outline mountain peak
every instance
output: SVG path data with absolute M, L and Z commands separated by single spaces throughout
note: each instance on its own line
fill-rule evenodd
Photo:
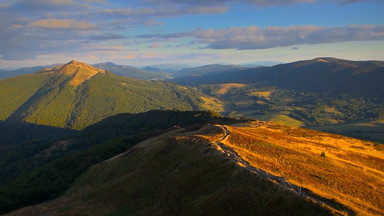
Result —
M 64 65 L 64 66 L 69 65 L 71 65 L 81 67 L 88 67 L 88 66 L 92 67 L 93 66 L 89 65 L 86 63 L 76 60 L 71 60 L 71 61 L 65 64 Z
M 75 86 L 77 86 L 89 79 L 98 73 L 105 73 L 105 70 L 98 68 L 76 60 L 73 60 L 68 63 L 60 67 L 54 68 L 58 74 L 63 74 L 68 75 L 73 77 L 69 84 Z
M 76 60 L 72 60 L 68 63 L 66 64 L 76 64 L 80 63 L 80 62 Z

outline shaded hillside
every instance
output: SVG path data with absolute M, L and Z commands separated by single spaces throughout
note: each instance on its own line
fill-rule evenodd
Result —
M 180 70 L 174 73 L 174 78 L 169 80 L 181 85 L 196 86 L 206 84 L 210 84 L 227 83 L 236 82 L 237 78 L 236 75 L 248 68 L 232 65 L 207 65 L 203 66 L 191 68 L 188 68 Z
M 181 129 L 174 130 L 136 145 L 126 152 L 109 159 L 92 167 L 77 179 L 73 186 L 62 196 L 57 199 L 35 206 L 29 207 L 13 212 L 7 215 L 167 215 L 331 215 L 330 211 L 305 199 L 290 191 L 242 168 L 224 154 L 216 150 L 209 139 L 200 136 L 204 135 L 218 139 L 223 135 L 221 131 L 214 127 L 207 127 L 197 131 Z
M 297 62 L 288 64 L 275 66 L 267 69 L 257 76 L 259 80 L 281 88 L 291 89 L 298 91 L 313 92 L 330 95 L 334 95 L 345 94 L 351 96 L 377 98 L 384 102 L 384 96 L 379 92 L 384 92 L 384 68 L 384 62 L 368 61 L 352 61 L 330 58 L 319 58 L 314 60 Z
M 13 145 L 36 140 L 44 140 L 48 141 L 56 139 L 65 136 L 74 134 L 75 130 L 70 129 L 53 127 L 49 126 L 32 124 L 33 123 L 21 122 L 6 122 L 0 121 L 0 146 L 7 145 Z
M 159 111 L 149 111 L 151 112 L 136 114 L 120 114 L 106 119 L 86 128 L 72 136 L 66 136 L 54 141 L 38 140 L 30 141 L 20 145 L 0 146 L 0 152 L 2 156 L 0 159 L 0 214 L 17 208 L 51 199 L 59 195 L 71 186 L 76 177 L 83 173 L 91 166 L 125 151 L 137 143 L 151 137 L 156 136 L 179 127 L 184 127 L 192 129 L 201 127 L 200 124 L 215 123 L 222 123 L 226 124 L 240 122 L 237 120 L 219 117 L 215 114 L 207 112 L 203 112 Z
M 81 129 L 108 116 L 124 112 L 137 113 L 155 109 L 162 110 L 196 110 L 203 109 L 204 101 L 200 98 L 202 94 L 194 89 L 179 86 L 170 82 L 158 81 L 147 81 L 118 76 L 110 72 L 76 61 L 50 69 L 46 69 L 34 74 L 17 77 L 0 81 L 0 120 L 6 120 L 6 122 L 17 122 L 24 121 L 37 124 L 68 128 Z
M 213 73 L 205 73 L 194 77 L 190 76 L 177 78 L 172 81 L 185 85 L 191 85 L 195 86 L 205 84 L 236 83 L 242 83 L 246 84 L 255 83 L 262 83 L 266 86 L 271 86 L 298 91 L 311 92 L 329 95 L 335 95 L 346 94 L 350 96 L 363 97 L 371 97 L 384 101 L 384 97 L 382 93 L 384 90 L 384 63 L 379 61 L 350 61 L 332 58 L 319 58 L 311 60 L 295 62 L 286 64 L 282 64 L 270 67 L 260 67 L 248 69 L 237 69 L 223 70 Z
M 244 67 L 233 65 L 229 65 L 214 64 L 210 65 L 206 65 L 197 67 L 189 68 L 182 69 L 174 73 L 175 78 L 181 77 L 185 77 L 186 76 L 190 78 L 193 77 L 203 77 L 203 76 L 216 74 L 230 72 L 246 69 L 246 67 Z
M 163 80 L 167 78 L 170 78 L 171 74 L 161 71 L 156 71 L 152 70 L 140 69 L 130 66 L 126 65 L 117 65 L 113 63 L 107 62 L 106 63 L 102 63 L 96 64 L 93 66 L 100 68 L 110 71 L 120 76 L 124 76 L 139 79 L 148 79 L 146 80 L 153 79 L 158 79 Z
M 238 120 L 220 117 L 213 113 L 201 112 L 152 111 L 141 114 L 121 114 L 108 118 L 81 131 L 75 136 L 64 138 L 53 143 L 45 142 L 36 142 L 18 146 L 0 147 L 3 156 L 0 161 L 0 211 L 4 213 L 11 210 L 48 200 L 48 202 L 15 211 L 9 215 L 148 215 L 154 214 L 161 215 L 284 215 L 381 215 L 384 201 L 383 166 L 384 155 L 382 146 L 374 143 L 311 130 L 257 121 L 238 124 Z

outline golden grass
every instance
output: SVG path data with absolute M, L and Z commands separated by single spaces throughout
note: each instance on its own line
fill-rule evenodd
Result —
M 304 187 L 321 196 L 333 199 L 349 207 L 361 215 L 384 215 L 384 152 L 374 149 L 374 143 L 336 135 L 299 128 L 286 127 L 274 124 L 267 124 L 259 126 L 227 127 L 231 132 L 227 139 L 221 142 L 233 149 L 253 166 L 264 170 L 275 175 L 281 176 L 292 183 Z M 323 151 L 326 157 L 320 156 Z
M 257 91 L 250 93 L 250 96 L 254 96 L 263 97 L 269 100 L 272 93 L 272 91 Z
M 275 123 L 281 124 L 283 125 L 296 127 L 300 127 L 304 125 L 303 122 L 300 121 L 283 114 L 267 114 L 265 115 L 259 116 L 255 116 L 256 118 L 261 120 L 268 121 Z
M 235 88 L 233 87 L 240 88 L 245 86 L 245 84 L 235 83 L 227 83 L 225 84 L 220 84 L 220 88 L 217 90 L 217 94 L 223 94 L 227 93 L 230 88 Z
M 89 79 L 98 73 L 105 73 L 105 70 L 94 67 L 84 63 L 75 61 L 71 61 L 71 62 L 62 66 L 53 68 L 51 72 L 55 72 L 59 74 L 63 74 L 68 75 L 73 77 L 69 84 L 75 86 L 77 86 Z
M 224 106 L 222 102 L 218 99 L 214 97 L 204 96 L 201 97 L 201 98 L 204 102 L 203 107 L 206 109 L 217 112 L 223 112 L 224 110 Z
M 336 107 L 327 107 L 323 110 L 325 110 L 325 112 L 329 113 L 340 114 L 342 113 L 334 108 Z

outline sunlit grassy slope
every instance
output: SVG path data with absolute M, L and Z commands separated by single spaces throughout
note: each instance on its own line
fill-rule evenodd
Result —
M 229 136 L 221 142 L 234 149 L 239 155 L 253 166 L 275 175 L 283 177 L 291 183 L 306 188 L 319 195 L 339 202 L 361 215 L 384 215 L 384 152 L 379 150 L 374 143 L 336 135 L 300 128 L 295 128 L 270 123 L 262 125 L 250 125 L 234 127 L 227 127 L 230 132 Z
M 254 116 L 256 119 L 273 122 L 274 123 L 278 123 L 284 125 L 298 127 L 303 126 L 303 122 L 301 122 L 293 118 L 283 114 L 268 114 L 264 115 L 258 115 Z
M 216 150 L 213 142 L 220 139 L 225 135 L 219 127 L 208 126 L 196 131 L 178 129 L 140 143 L 128 151 L 91 167 L 87 172 L 78 178 L 73 187 L 66 192 L 62 197 L 40 205 L 24 208 L 8 215 L 330 215 L 331 211 L 252 173 L 239 166 L 224 154 Z

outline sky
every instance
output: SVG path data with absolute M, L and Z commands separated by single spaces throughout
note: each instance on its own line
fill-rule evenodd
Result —
M 162 64 L 191 64 L 198 65 L 218 63 L 237 64 L 265 61 L 286 62 L 324 57 L 333 57 L 352 60 L 384 60 L 384 0 L 197 0 L 0 0 L 0 68 L 7 69 L 68 62 L 73 59 L 89 63 L 112 62 L 118 64 L 140 66 Z

